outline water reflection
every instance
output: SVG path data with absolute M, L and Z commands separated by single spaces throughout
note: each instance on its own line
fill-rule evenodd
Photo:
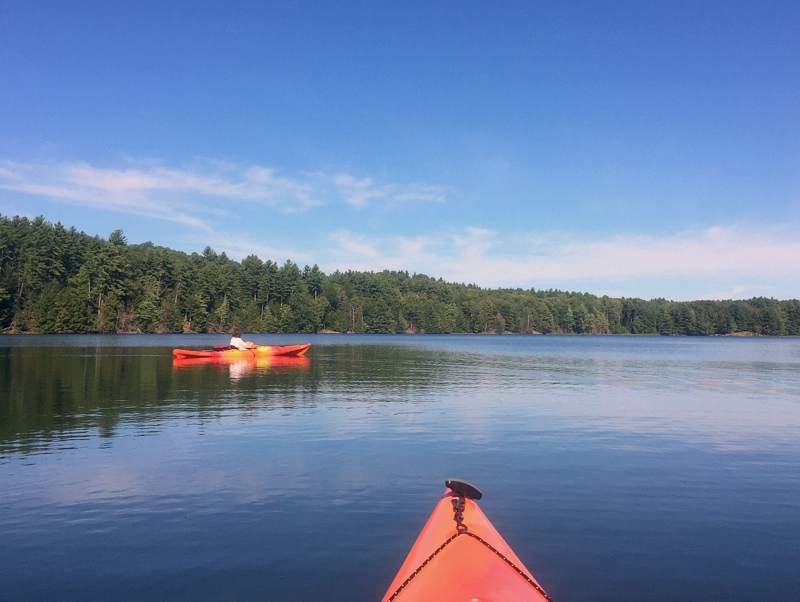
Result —
M 437 377 L 447 371 L 435 352 L 388 347 L 378 350 L 365 346 L 322 347 L 303 357 L 268 356 L 239 361 L 173 360 L 170 347 L 62 347 L 48 345 L 0 347 L 0 453 L 40 451 L 55 443 L 61 448 L 70 441 L 96 435 L 109 441 L 122 425 L 132 425 L 143 432 L 151 431 L 167 418 L 207 417 L 228 409 L 281 407 L 311 407 L 318 402 L 369 396 L 369 400 L 407 399 L 410 393 L 428 390 L 435 386 Z
M 255 356 L 247 358 L 230 358 L 222 356 L 213 358 L 177 358 L 173 360 L 173 367 L 177 369 L 206 369 L 227 371 L 232 382 L 238 381 L 246 375 L 255 373 L 297 371 L 309 372 L 310 364 L 310 359 L 305 356 L 296 357 L 288 356 Z
M 399 338 L 342 337 L 327 340 L 336 344 L 314 342 L 310 354 L 299 358 L 271 356 L 225 361 L 173 360 L 170 347 L 60 347 L 56 345 L 0 347 L 0 452 L 34 451 L 58 441 L 60 445 L 95 435 L 110 441 L 121 426 L 132 425 L 142 433 L 157 432 L 166 418 L 212 418 L 230 410 L 251 421 L 259 411 L 274 409 L 313 409 L 325 404 L 365 405 L 369 408 L 339 416 L 352 423 L 360 415 L 366 429 L 381 403 L 400 429 L 433 432 L 440 426 L 437 416 L 457 411 L 458 423 L 447 427 L 473 433 L 508 422 L 509 426 L 556 418 L 576 432 L 601 429 L 621 433 L 652 433 L 705 441 L 725 447 L 790 441 L 800 426 L 800 354 L 796 353 L 797 341 L 766 341 L 747 347 L 738 341 L 676 341 L 659 339 L 559 338 L 414 337 Z M 440 404 L 436 414 L 430 404 Z

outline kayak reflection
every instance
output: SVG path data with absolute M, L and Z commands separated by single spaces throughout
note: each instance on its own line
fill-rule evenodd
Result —
M 174 358 L 173 367 L 177 369 L 187 369 L 195 367 L 205 366 L 229 371 L 231 380 L 235 381 L 250 373 L 273 371 L 283 372 L 290 371 L 307 371 L 310 366 L 310 359 L 304 356 L 260 355 L 247 358 L 218 356 L 205 358 Z

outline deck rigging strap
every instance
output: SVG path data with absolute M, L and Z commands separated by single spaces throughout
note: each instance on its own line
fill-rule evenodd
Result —
M 392 602 L 416 575 L 420 573 L 425 566 L 447 546 L 457 538 L 462 535 L 467 535 L 475 539 L 497 555 L 521 576 L 547 600 L 552 602 L 550 596 L 524 571 L 515 565 L 511 560 L 490 544 L 480 537 L 466 530 L 459 530 L 450 537 L 415 569 L 404 581 L 387 600 L 387 602 Z

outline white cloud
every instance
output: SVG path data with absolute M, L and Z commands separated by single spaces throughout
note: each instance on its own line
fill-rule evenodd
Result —
M 355 258 L 356 264 L 372 263 L 378 261 L 384 261 L 389 258 L 378 250 L 379 241 L 374 241 L 368 242 L 362 237 L 350 232 L 345 231 L 331 234 L 330 239 L 333 243 L 336 251 L 340 256 Z
M 366 207 L 372 200 L 384 198 L 388 195 L 387 187 L 376 187 L 370 178 L 359 179 L 347 174 L 340 173 L 333 176 L 332 181 L 346 202 L 357 207 Z
M 410 202 L 420 202 L 445 203 L 448 190 L 446 187 L 415 183 L 402 185 L 392 184 L 377 185 L 371 178 L 359 179 L 347 174 L 340 173 L 332 176 L 331 181 L 336 189 L 336 193 L 344 199 L 350 205 L 361 208 L 367 207 L 377 201 L 383 201 L 391 206 Z
M 449 189 L 432 185 L 382 183 L 344 173 L 305 172 L 286 177 L 270 167 L 206 161 L 184 168 L 170 168 L 154 162 L 128 160 L 124 168 L 100 168 L 87 163 L 17 162 L 0 160 L 0 188 L 72 205 L 116 211 L 189 227 L 169 233 L 204 247 L 206 243 L 239 259 L 252 253 L 266 259 L 288 258 L 298 262 L 318 263 L 324 270 L 405 270 L 488 287 L 558 288 L 619 296 L 667 297 L 672 299 L 705 298 L 742 298 L 752 296 L 800 297 L 800 234 L 799 228 L 722 225 L 663 236 L 620 234 L 592 238 L 580 237 L 574 232 L 532 232 L 522 235 L 475 227 L 437 231 L 434 224 L 415 236 L 362 234 L 352 212 L 343 211 L 342 205 L 355 207 L 359 215 L 376 206 L 390 207 L 410 202 L 443 203 Z M 328 217 L 348 219 L 353 231 L 340 229 L 342 221 L 304 219 L 300 237 L 273 225 L 254 206 L 286 214 L 339 203 Z M 221 216 L 256 215 L 260 216 L 234 234 L 218 231 Z
M 421 184 L 412 184 L 407 187 L 405 191 L 400 190 L 391 195 L 391 199 L 394 203 L 417 202 L 422 202 L 445 203 L 449 191 L 446 187 Z
M 377 201 L 389 203 L 408 201 L 443 202 L 445 195 L 444 188 L 430 185 L 376 184 L 371 178 L 360 178 L 347 174 L 304 173 L 293 176 L 280 176 L 275 169 L 263 166 L 246 166 L 216 161 L 203 161 L 184 168 L 169 168 L 153 162 L 129 160 L 126 168 L 102 168 L 83 162 L 24 162 L 0 161 L 0 189 L 44 197 L 70 204 L 125 212 L 184 224 L 205 230 L 209 227 L 204 215 L 219 212 L 219 199 L 224 199 L 231 212 L 240 209 L 236 204 L 256 203 L 282 213 L 299 212 L 317 206 L 342 202 L 358 207 L 365 207 Z
M 722 274 L 739 275 L 756 275 L 763 278 L 800 278 L 800 236 L 778 228 L 754 231 L 734 226 L 716 226 L 705 230 L 684 232 L 665 237 L 617 235 L 604 240 L 549 240 L 547 249 L 539 249 L 537 254 L 529 256 L 527 263 L 530 270 L 547 278 L 557 278 L 559 274 L 578 279 L 598 276 L 620 281 L 632 278 L 657 277 L 661 278 L 685 276 L 704 277 Z
M 418 265 L 425 265 L 429 259 L 439 256 L 432 255 L 436 247 L 434 238 L 423 236 L 417 238 L 399 237 L 390 237 L 372 238 L 345 230 L 340 230 L 329 235 L 327 242 L 328 248 L 323 254 L 334 267 L 331 269 L 366 271 L 399 270 L 409 270 Z
M 781 228 L 753 231 L 734 226 L 719 226 L 700 231 L 684 232 L 670 236 L 616 235 L 603 239 L 585 240 L 563 233 L 506 239 L 489 230 L 474 228 L 428 237 L 392 237 L 372 239 L 341 231 L 329 239 L 332 268 L 369 270 L 400 269 L 419 272 L 457 282 L 476 283 L 485 287 L 559 287 L 601 294 L 598 288 L 614 285 L 618 291 L 630 287 L 641 289 L 644 281 L 651 288 L 662 288 L 651 295 L 672 298 L 740 298 L 756 295 L 800 296 L 800 235 Z M 687 291 L 679 294 L 677 287 Z

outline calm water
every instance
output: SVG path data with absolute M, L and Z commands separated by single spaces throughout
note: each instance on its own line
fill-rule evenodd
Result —
M 483 509 L 554 600 L 800 600 L 800 340 L 707 338 L 431 336 L 252 336 L 259 343 L 313 342 L 307 360 L 266 363 L 173 365 L 171 348 L 223 343 L 226 337 L 198 336 L 0 337 L 0 599 L 17 600 L 379 600 L 442 491 L 446 476 L 468 479 L 484 490 Z

